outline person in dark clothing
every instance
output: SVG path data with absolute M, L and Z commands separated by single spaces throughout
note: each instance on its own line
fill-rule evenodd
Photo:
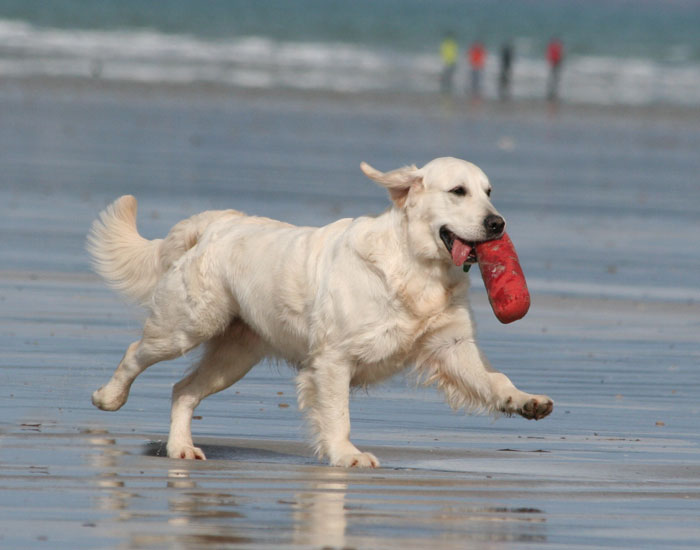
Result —
M 512 44 L 507 42 L 502 45 L 500 53 L 500 69 L 498 85 L 499 96 L 502 101 L 510 98 L 510 90 L 512 78 L 512 69 L 514 52 Z

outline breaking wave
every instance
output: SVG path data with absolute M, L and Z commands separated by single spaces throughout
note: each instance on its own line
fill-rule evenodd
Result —
M 439 54 L 406 52 L 341 42 L 283 41 L 263 36 L 243 36 L 226 39 L 207 39 L 184 34 L 169 34 L 153 30 L 71 30 L 41 27 L 18 21 L 0 20 L 0 78 L 46 77 L 99 78 L 111 81 L 176 84 L 212 83 L 239 88 L 316 90 L 349 93 L 374 92 L 395 92 L 424 94 L 437 93 L 440 68 Z M 700 104 L 700 65 L 689 60 L 663 64 L 657 60 L 610 57 L 570 56 L 564 69 L 561 91 L 563 100 L 573 103 L 608 105 L 641 105 L 666 104 L 691 106 Z M 547 76 L 545 60 L 522 56 L 516 59 L 513 82 L 513 97 L 517 99 L 536 99 L 544 96 Z M 484 72 L 485 96 L 496 97 L 497 60 L 491 56 Z M 455 94 L 464 94 L 467 79 L 466 68 L 460 67 L 455 76 Z

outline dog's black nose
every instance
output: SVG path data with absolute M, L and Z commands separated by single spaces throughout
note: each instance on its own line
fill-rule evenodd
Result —
M 503 231 L 505 227 L 505 221 L 500 215 L 491 214 L 486 217 L 484 221 L 484 226 L 489 236 L 499 236 Z

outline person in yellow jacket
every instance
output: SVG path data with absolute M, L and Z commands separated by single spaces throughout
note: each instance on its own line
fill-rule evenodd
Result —
M 443 94 L 451 93 L 453 85 L 453 80 L 457 62 L 459 55 L 459 47 L 452 33 L 447 33 L 440 46 L 440 53 L 443 65 L 440 80 L 440 87 Z

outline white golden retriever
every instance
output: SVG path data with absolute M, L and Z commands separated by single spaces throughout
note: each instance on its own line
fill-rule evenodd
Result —
M 92 402 L 103 411 L 123 407 L 135 378 L 152 364 L 179 356 L 204 343 L 205 349 L 195 369 L 174 386 L 167 454 L 171 458 L 204 459 L 203 451 L 192 444 L 191 425 L 193 411 L 203 398 L 231 386 L 265 357 L 283 359 L 298 369 L 296 382 L 300 409 L 307 410 L 318 454 L 337 466 L 378 467 L 378 458 L 355 447 L 350 441 L 349 388 L 377 383 L 412 365 L 423 382 L 436 384 L 452 407 L 540 419 L 550 414 L 554 404 L 548 397 L 520 392 L 505 375 L 492 370 L 477 346 L 467 298 L 469 279 L 453 261 L 452 248 L 458 240 L 463 262 L 465 246 L 501 236 L 506 223 L 489 201 L 491 186 L 485 174 L 476 165 L 454 158 L 437 158 L 421 168 L 411 166 L 384 173 L 362 163 L 363 173 L 387 189 L 394 205 L 379 216 L 343 219 L 321 228 L 300 227 L 231 210 L 204 212 L 176 224 L 165 239 L 145 240 L 136 229 L 136 198 L 124 195 L 107 208 L 93 224 L 87 242 L 96 270 L 108 283 L 149 310 L 141 339 L 131 344 L 109 382 L 93 393 Z

